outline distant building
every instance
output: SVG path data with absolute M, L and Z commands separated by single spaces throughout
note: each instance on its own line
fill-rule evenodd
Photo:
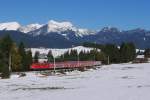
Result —
M 150 49 L 146 49 L 144 55 L 145 55 L 145 59 L 146 57 L 149 63 L 150 61 Z
M 150 62 L 150 58 L 147 58 L 148 62 Z
M 146 59 L 144 55 L 138 55 L 135 59 L 134 61 L 133 59 L 133 63 L 147 63 L 148 61 L 147 57 Z

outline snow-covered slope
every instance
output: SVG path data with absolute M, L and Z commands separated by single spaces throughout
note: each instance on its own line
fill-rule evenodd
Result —
M 54 57 L 55 57 L 59 56 L 63 54 L 69 50 L 70 52 L 73 48 L 73 50 L 77 50 L 78 53 L 82 51 L 89 52 L 87 51 L 93 50 L 93 48 L 89 48 L 81 46 L 76 46 L 78 47 L 70 48 L 62 49 L 58 49 L 44 48 L 31 48 L 32 54 L 34 56 L 36 51 L 37 51 L 41 54 L 49 54 L 47 53 L 51 50 Z
M 83 29 L 77 28 L 70 22 L 65 21 L 63 22 L 59 22 L 52 20 L 51 20 L 46 24 L 31 24 L 24 26 L 20 25 L 19 23 L 15 22 L 0 23 L 0 30 L 13 30 L 22 32 L 27 34 L 31 34 L 35 36 L 39 35 L 43 35 L 47 34 L 54 33 L 54 32 L 66 37 L 68 36 L 70 32 L 65 32 L 68 31 L 72 31 L 76 34 L 74 35 L 78 37 L 80 36 L 81 37 L 87 35 L 93 34 L 96 32 L 92 31 L 91 31 L 87 29 Z
M 83 29 L 77 28 L 70 22 L 57 22 L 53 20 L 50 20 L 48 23 L 48 33 L 51 32 L 58 32 L 59 33 L 70 30 L 76 32 L 76 36 L 81 36 L 81 37 L 85 35 L 88 35 L 93 34 L 95 33 L 87 29 Z M 66 33 L 65 37 L 67 35 Z
M 102 68 L 95 70 L 91 70 L 83 72 L 75 71 L 71 72 L 67 72 L 66 75 L 58 74 L 60 75 L 50 76 L 44 76 L 42 75 L 38 72 L 31 72 L 27 73 L 26 72 L 27 76 L 19 78 L 16 74 L 12 75 L 11 79 L 0 80 L 0 100 L 51 100 L 49 99 L 56 100 L 149 100 L 150 98 L 150 94 L 149 96 L 150 90 L 150 63 L 145 63 L 147 64 L 117 64 L 102 66 Z
M 76 28 L 71 22 L 63 21 L 65 22 L 59 22 L 52 20 L 51 19 L 48 23 L 39 28 L 34 31 L 28 32 L 29 34 L 33 34 L 34 36 L 37 35 L 35 36 L 40 35 L 45 35 L 53 33 L 56 33 L 61 35 L 65 37 L 69 37 L 69 35 L 75 33 L 76 38 L 77 37 L 81 37 L 92 34 L 95 34 L 95 32 L 87 29 Z
M 38 24 L 36 23 L 37 24 L 32 24 L 25 26 L 20 27 L 19 30 L 20 31 L 24 33 L 27 33 L 33 31 L 42 27 L 43 25 Z
M 48 23 L 48 28 L 47 32 L 58 32 L 70 30 L 75 30 L 75 29 L 72 24 L 73 23 L 67 22 L 57 22 L 53 20 L 50 20 Z
M 21 26 L 19 23 L 15 22 L 9 22 L 7 23 L 0 23 L 0 30 L 15 30 L 15 31 L 19 29 Z

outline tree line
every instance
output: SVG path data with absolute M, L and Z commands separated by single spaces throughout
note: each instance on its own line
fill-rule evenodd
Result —
M 132 43 L 123 43 L 119 46 L 112 44 L 108 44 L 104 45 L 93 43 L 84 43 L 83 46 L 88 47 L 94 48 L 93 50 L 89 51 L 83 51 L 79 52 L 76 50 L 71 50 L 66 52 L 60 56 L 56 58 L 55 59 L 56 62 L 65 61 L 79 61 L 77 60 L 84 61 L 93 61 L 91 60 L 98 61 L 103 61 L 101 62 L 105 64 L 114 63 L 126 63 L 132 61 L 136 58 L 136 48 L 134 44 Z M 32 59 L 32 53 L 30 49 L 26 49 L 26 48 L 23 42 L 21 42 L 18 44 L 17 44 L 13 41 L 9 35 L 7 35 L 2 38 L 0 38 L 0 74 L 2 78 L 9 78 L 10 74 L 10 72 L 17 72 L 30 71 L 30 66 L 33 62 L 38 64 L 40 53 L 38 52 L 37 51 Z M 47 53 L 48 62 L 54 62 L 54 58 L 52 54 L 52 51 L 49 51 L 48 55 Z M 150 49 L 146 49 L 144 53 L 145 57 L 150 57 Z
M 120 63 L 126 63 L 132 61 L 136 58 L 136 48 L 133 43 L 122 43 L 121 46 L 119 46 L 112 44 L 108 44 L 104 45 L 92 43 L 87 43 L 83 44 L 83 46 L 88 47 L 94 48 L 93 50 L 87 51 L 83 51 L 77 52 L 79 51 L 72 49 L 73 50 L 69 50 L 60 56 L 55 58 L 56 63 L 57 62 L 66 61 L 79 61 L 77 60 L 84 61 L 102 61 L 103 64 Z M 48 55 L 47 53 L 48 62 L 54 62 L 54 58 L 52 54 L 52 51 L 49 51 Z M 36 52 L 34 57 L 34 61 L 37 63 L 38 63 L 39 53 L 40 52 Z
M 93 43 L 85 43 L 82 45 L 86 47 L 90 47 L 94 48 L 93 47 L 101 50 L 101 52 L 104 56 L 105 59 L 101 60 L 105 62 L 103 63 L 108 63 L 109 60 L 109 63 L 126 63 L 132 61 L 136 58 L 136 48 L 134 44 L 132 43 L 123 43 L 119 46 L 118 46 L 114 44 L 105 44 L 105 45 Z
M 56 58 L 56 61 L 79 61 L 77 60 L 82 61 L 102 61 L 100 60 L 105 59 L 103 58 L 104 56 L 103 55 L 99 50 L 95 49 L 88 51 L 82 51 L 78 52 L 77 50 L 72 50 L 74 49 L 70 50 L 69 52 L 69 50 L 62 55 Z
M 0 38 L 0 69 L 1 77 L 4 78 L 9 78 L 10 74 L 10 72 L 15 72 L 28 71 L 30 70 L 30 66 L 32 63 L 32 54 L 31 50 L 25 50 L 25 47 L 22 41 L 18 46 L 14 41 L 13 41 L 9 35 L 7 35 L 2 38 Z

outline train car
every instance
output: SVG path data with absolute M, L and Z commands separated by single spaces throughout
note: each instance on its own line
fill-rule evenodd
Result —
M 88 67 L 97 66 L 101 65 L 101 62 L 99 61 L 66 61 L 64 62 L 47 63 L 33 63 L 30 68 L 33 70 L 38 70 L 51 69 L 55 69 L 53 68 L 58 69 L 68 69 L 77 68 Z
M 51 65 L 47 63 L 33 63 L 30 67 L 30 69 L 47 69 L 52 68 L 52 65 Z

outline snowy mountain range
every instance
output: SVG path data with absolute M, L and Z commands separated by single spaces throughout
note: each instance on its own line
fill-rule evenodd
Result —
M 100 30 L 101 31 L 96 31 L 80 28 L 78 28 L 75 26 L 70 22 L 59 22 L 52 20 L 49 21 L 49 22 L 45 24 L 41 24 L 35 23 L 36 24 L 31 24 L 24 26 L 18 23 L 19 22 L 14 22 L 0 23 L 0 36 L 4 36 L 6 34 L 10 34 L 11 36 L 17 43 L 21 41 L 26 42 L 24 43 L 30 47 L 42 47 L 61 48 L 72 47 L 72 45 L 77 46 L 75 45 L 80 45 L 84 42 L 94 42 L 102 44 L 111 43 L 119 45 L 123 42 L 134 42 L 138 49 L 139 48 L 150 48 L 150 31 L 138 28 L 136 29 L 124 31 L 117 29 L 119 28 L 111 27 L 105 27 Z
M 53 20 L 51 20 L 46 24 L 42 24 L 34 23 L 36 24 L 31 24 L 24 26 L 21 25 L 17 22 L 16 22 L 0 23 L 0 28 L 1 32 L 3 30 L 8 31 L 12 30 L 15 31 L 19 31 L 27 34 L 31 34 L 35 36 L 40 35 L 44 35 L 52 33 L 59 33 L 61 35 L 65 36 L 69 35 L 62 32 L 68 31 L 72 31 L 76 33 L 75 35 L 78 36 L 82 37 L 83 36 L 87 35 L 94 34 L 94 30 L 93 32 L 88 30 L 89 29 L 83 29 L 77 28 L 70 22 L 57 22 Z
M 8 23 L 0 23 L 0 30 L 18 30 L 21 26 L 19 23 L 15 22 L 10 22 Z

